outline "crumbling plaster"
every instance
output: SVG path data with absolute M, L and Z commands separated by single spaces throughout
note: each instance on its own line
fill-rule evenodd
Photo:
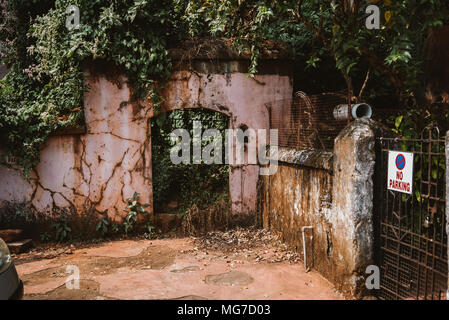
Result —
M 302 226 L 313 226 L 313 231 L 307 231 L 306 245 L 308 265 L 321 273 L 349 298 L 359 298 L 365 295 L 373 295 L 365 289 L 366 267 L 374 263 L 374 228 L 375 200 L 374 184 L 376 156 L 375 139 L 384 129 L 372 120 L 362 119 L 353 122 L 340 132 L 335 141 L 333 153 L 324 151 L 298 151 L 290 149 L 279 148 L 279 167 L 276 175 L 263 178 L 262 214 L 264 226 L 279 232 L 289 245 L 302 252 Z
M 133 101 L 132 90 L 123 76 L 112 79 L 104 75 L 86 71 L 86 83 L 89 87 L 84 104 L 86 132 L 82 134 L 59 135 L 50 137 L 42 148 L 40 164 L 32 171 L 30 179 L 26 180 L 21 173 L 21 169 L 14 166 L 0 166 L 0 201 L 17 202 L 29 200 L 38 212 L 49 212 L 54 208 L 73 207 L 79 214 L 93 209 L 98 212 L 107 212 L 111 218 L 123 215 L 126 199 L 136 191 L 141 195 L 140 202 L 152 203 L 151 120 L 154 116 L 154 109 L 149 101 Z M 230 119 L 230 128 L 237 128 L 242 125 L 255 129 L 268 129 L 268 115 L 265 104 L 273 100 L 291 97 L 292 93 L 291 77 L 287 75 L 269 74 L 262 74 L 254 78 L 248 77 L 247 73 L 238 70 L 233 73 L 202 73 L 195 70 L 184 70 L 180 68 L 173 73 L 168 85 L 163 94 L 165 102 L 162 112 L 185 108 L 205 108 L 226 114 Z M 248 214 L 254 213 L 256 208 L 256 187 L 260 168 L 256 165 L 232 166 L 230 173 L 230 190 L 233 212 Z M 227 61 L 223 65 L 232 65 L 233 61 Z M 203 62 L 202 67 L 207 66 L 208 62 Z

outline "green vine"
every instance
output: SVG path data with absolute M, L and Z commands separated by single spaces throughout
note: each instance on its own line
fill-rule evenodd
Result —
M 7 154 L 14 155 L 27 173 L 39 162 L 39 150 L 48 137 L 60 128 L 83 125 L 83 99 L 85 91 L 83 73 L 88 63 L 102 61 L 114 64 L 127 76 L 137 99 L 151 99 L 156 109 L 163 102 L 159 93 L 169 77 L 172 68 L 169 49 L 184 39 L 195 37 L 226 37 L 231 39 L 235 50 L 251 52 L 250 76 L 256 74 L 259 55 L 264 51 L 263 44 L 266 39 L 280 40 L 290 45 L 295 55 L 296 81 L 308 93 L 353 89 L 355 98 L 381 103 L 386 101 L 415 107 L 423 85 L 424 45 L 429 29 L 447 24 L 449 8 L 444 0 L 399 1 L 381 1 L 377 3 L 382 13 L 390 12 L 391 20 L 382 19 L 380 30 L 369 30 L 363 25 L 367 1 L 354 1 L 353 8 L 348 8 L 347 1 L 293 0 L 272 1 L 262 0 L 226 0 L 214 1 L 192 0 L 0 0 L 0 63 L 5 63 L 10 69 L 8 75 L 0 81 L 0 137 Z M 80 7 L 80 27 L 70 30 L 66 27 L 67 7 L 73 5 Z
M 11 27 L 10 38 L 16 40 L 22 37 L 22 41 L 15 45 L 27 48 L 19 62 L 8 63 L 14 59 L 8 59 L 16 52 L 3 50 L 4 61 L 10 65 L 11 69 L 7 76 L 0 82 L 0 136 L 5 137 L 4 142 L 7 153 L 15 155 L 27 174 L 39 161 L 39 150 L 47 138 L 59 128 L 79 126 L 83 124 L 83 97 L 85 92 L 83 72 L 86 62 L 102 60 L 117 65 L 126 74 L 133 89 L 136 99 L 151 99 L 156 107 L 162 102 L 157 92 L 170 74 L 171 64 L 167 49 L 169 41 L 178 40 L 184 34 L 178 30 L 182 6 L 167 0 L 94 0 L 56 0 L 50 10 L 43 15 L 34 17 L 26 33 L 15 30 L 11 25 L 20 19 L 15 13 L 23 9 L 24 3 L 30 5 L 31 1 L 17 1 L 8 2 L 5 12 L 11 15 L 2 14 L 3 28 Z M 66 8 L 70 5 L 77 5 L 80 10 L 81 22 L 79 28 L 68 30 L 66 26 L 67 13 Z M 2 36 L 2 43 L 9 42 L 8 36 Z

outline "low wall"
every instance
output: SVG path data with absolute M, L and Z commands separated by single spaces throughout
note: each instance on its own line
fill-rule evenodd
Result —
M 303 253 L 302 228 L 306 226 L 312 226 L 314 230 L 306 230 L 306 244 L 307 266 L 318 271 L 335 285 L 337 289 L 350 298 L 360 298 L 371 293 L 365 291 L 365 269 L 374 262 L 373 183 L 376 153 L 375 146 L 375 139 L 380 127 L 372 120 L 362 119 L 349 124 L 336 138 L 333 152 L 307 151 L 297 151 L 279 148 L 279 167 L 275 175 L 262 178 L 261 208 L 264 227 L 279 232 L 284 240 L 291 247 Z
M 263 219 L 264 227 L 280 232 L 284 241 L 291 247 L 303 253 L 301 228 L 305 226 L 314 226 L 313 232 L 306 230 L 307 240 L 312 245 L 310 237 L 313 233 L 313 248 L 308 245 L 309 265 L 325 274 L 330 275 L 329 264 L 332 251 L 330 216 L 331 212 L 333 175 L 332 170 L 332 153 L 308 152 L 297 152 L 280 148 L 278 170 L 274 176 L 264 178 L 268 183 L 266 190 L 268 201 L 263 211 Z M 306 164 L 314 157 L 317 161 L 313 167 Z

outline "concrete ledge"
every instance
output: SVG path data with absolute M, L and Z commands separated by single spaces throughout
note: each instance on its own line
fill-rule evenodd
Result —
M 248 73 L 250 68 L 251 54 L 250 50 L 237 51 L 232 40 L 224 38 L 202 38 L 187 40 L 176 44 L 176 47 L 169 49 L 169 55 L 173 62 L 173 71 L 188 70 L 193 70 L 200 73 L 211 74 Z M 280 42 L 271 40 L 264 40 L 260 50 L 257 75 L 277 75 L 292 76 L 292 70 L 293 58 L 291 49 L 286 45 Z
M 325 170 L 332 172 L 333 170 L 333 154 L 332 152 L 313 150 L 301 150 L 299 151 L 294 149 L 279 147 L 278 150 L 278 162 L 285 163 Z

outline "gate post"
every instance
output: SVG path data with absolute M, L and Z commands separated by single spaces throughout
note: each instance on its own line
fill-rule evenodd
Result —
M 366 273 L 367 267 L 377 263 L 378 227 L 379 204 L 380 200 L 379 191 L 382 185 L 386 185 L 386 181 L 382 180 L 383 174 L 379 170 L 381 158 L 381 153 L 376 139 L 380 137 L 396 137 L 392 131 L 380 124 L 370 119 L 362 118 L 354 121 L 343 130 L 335 140 L 334 151 L 333 185 L 332 196 L 333 202 L 331 219 L 334 252 L 338 252 L 334 258 L 336 283 L 340 290 L 344 292 L 347 297 L 360 299 L 369 296 L 374 296 L 378 293 L 368 289 L 364 283 L 370 274 Z
M 446 167 L 446 172 L 445 170 L 446 180 L 445 182 L 446 186 L 446 195 L 445 193 L 446 200 L 445 205 L 446 203 L 446 234 L 448 234 L 449 235 L 449 130 L 446 134 L 445 143 L 445 147 Z M 446 299 L 449 300 L 449 280 L 448 281 L 448 288 L 446 296 Z M 448 238 L 448 261 L 449 259 L 449 237 Z M 448 267 L 449 265 L 449 260 L 448 262 Z M 449 279 L 449 275 L 448 274 L 448 279 Z
M 371 295 L 365 291 L 365 271 L 367 266 L 373 264 L 374 246 L 373 202 L 374 186 L 373 180 L 374 176 L 376 152 L 375 153 L 376 123 L 368 119 L 360 119 L 354 121 L 343 130 L 335 140 L 334 153 L 333 206 L 333 213 L 331 218 L 333 227 L 333 241 L 334 248 L 338 248 L 338 255 L 335 259 L 336 274 L 340 277 L 340 288 L 348 297 L 361 298 L 365 295 Z

